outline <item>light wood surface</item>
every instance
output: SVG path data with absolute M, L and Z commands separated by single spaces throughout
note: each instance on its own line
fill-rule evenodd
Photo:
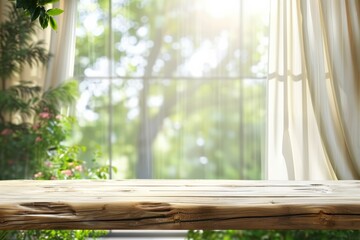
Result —
M 360 229 L 360 181 L 324 181 L 320 182 L 300 181 L 243 181 L 221 180 L 136 180 L 102 181 L 81 180 L 71 181 L 46 181 L 17 180 L 13 181 L 0 181 L 0 229 L 129 229 L 177 230 L 186 229 Z

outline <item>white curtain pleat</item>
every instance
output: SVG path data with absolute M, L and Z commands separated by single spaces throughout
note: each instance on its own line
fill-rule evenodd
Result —
M 73 76 L 74 65 L 75 51 L 75 43 L 76 39 L 75 34 L 77 1 L 72 0 L 70 1 L 60 1 L 60 3 L 54 6 L 62 9 L 65 11 L 57 18 L 58 30 L 56 31 L 51 30 L 50 47 L 50 52 L 53 56 L 48 65 L 44 84 L 43 86 L 45 90 L 57 86 L 64 81 L 67 80 Z
M 359 34 L 355 36 L 355 32 L 359 32 L 359 5 L 356 1 L 318 0 L 292 0 L 286 1 L 272 0 L 270 31 L 269 60 L 268 105 L 268 123 L 267 140 L 268 150 L 267 159 L 268 163 L 267 167 L 268 179 L 312 180 L 329 179 L 357 179 L 360 171 L 358 166 L 359 160 L 359 123 Z

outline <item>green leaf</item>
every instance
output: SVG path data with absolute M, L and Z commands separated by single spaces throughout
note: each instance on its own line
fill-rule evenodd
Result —
M 31 14 L 31 21 L 33 21 L 37 19 L 40 15 L 40 13 L 42 9 L 42 7 L 36 7 L 35 9 Z
M 49 16 L 46 14 L 40 14 L 39 20 L 40 24 L 43 29 L 47 28 L 49 23 Z
M 49 19 L 50 21 L 50 25 L 53 30 L 57 30 L 57 24 L 55 20 L 51 15 Z
M 59 15 L 64 12 L 62 9 L 56 8 L 51 9 L 47 10 L 47 14 L 50 16 L 55 16 Z
M 2 231 L 1 229 L 0 234 L 0 240 L 5 240 L 7 236 L 7 233 L 8 235 L 9 231 Z

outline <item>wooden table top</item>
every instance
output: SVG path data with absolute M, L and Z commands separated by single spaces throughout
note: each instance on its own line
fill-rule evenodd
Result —
M 0 181 L 0 230 L 39 229 L 141 229 L 164 230 L 212 229 L 360 229 L 360 181 L 252 181 L 230 180 L 107 180 L 43 181 L 21 180 Z

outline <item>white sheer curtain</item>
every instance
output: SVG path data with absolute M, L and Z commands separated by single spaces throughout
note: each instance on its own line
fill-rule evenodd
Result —
M 360 172 L 360 96 L 359 68 L 360 52 L 359 0 L 344 1 L 332 0 L 273 0 L 271 7 L 268 101 L 267 170 L 267 178 L 272 179 L 312 179 L 316 180 L 325 179 L 358 179 Z
M 48 89 L 54 87 L 58 85 L 62 82 L 72 77 L 74 68 L 75 46 L 76 37 L 75 39 L 77 1 L 73 0 L 63 0 L 58 4 L 53 7 L 59 7 L 65 11 L 57 18 L 58 30 L 56 31 L 51 30 L 50 45 L 50 51 L 53 55 L 53 58 L 51 59 L 47 69 L 44 85 L 44 89 Z

